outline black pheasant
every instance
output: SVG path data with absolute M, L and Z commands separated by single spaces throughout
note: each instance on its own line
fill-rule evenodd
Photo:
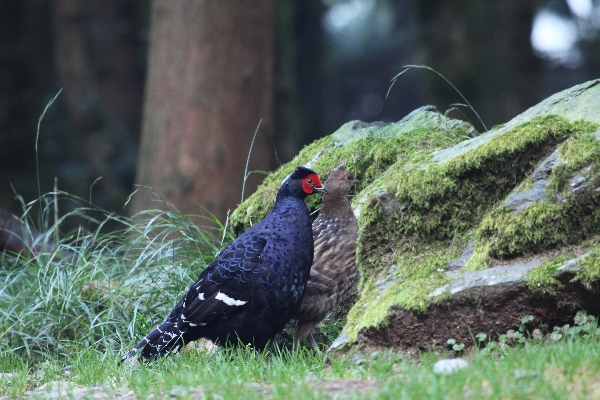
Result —
M 183 298 L 175 307 L 168 318 L 136 345 L 123 359 L 127 359 L 141 349 L 141 357 L 147 360 L 175 351 L 184 344 L 202 338 L 207 338 L 221 345 L 251 344 L 260 350 L 282 330 L 293 314 L 297 312 L 301 303 L 313 258 L 313 241 L 311 235 L 311 221 L 304 200 L 308 195 L 325 190 L 317 174 L 311 169 L 298 167 L 283 183 L 277 194 L 273 210 L 264 219 L 247 230 L 222 251 L 202 273 Z
M 324 320 L 328 314 L 350 295 L 359 275 L 356 263 L 356 242 L 358 234 L 358 227 L 356 219 L 347 196 L 351 188 L 357 181 L 350 172 L 343 170 L 337 170 L 330 175 L 325 184 L 328 193 L 324 195 L 323 204 L 318 217 L 312 225 L 314 244 L 314 259 L 301 308 L 297 317 L 296 340 L 302 340 L 308 337 L 310 343 L 313 347 L 317 346 L 311 332 L 315 326 Z

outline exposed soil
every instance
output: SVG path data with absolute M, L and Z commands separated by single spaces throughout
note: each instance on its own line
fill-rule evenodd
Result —
M 532 292 L 523 284 L 512 283 L 476 288 L 469 291 L 458 293 L 444 306 L 431 305 L 427 314 L 420 314 L 403 310 L 399 308 L 391 308 L 387 326 L 378 328 L 370 328 L 360 332 L 358 336 L 358 344 L 362 347 L 391 347 L 395 349 L 412 353 L 434 347 L 438 349 L 444 348 L 448 339 L 453 338 L 457 342 L 470 346 L 474 344 L 474 336 L 482 331 L 494 338 L 498 334 L 519 327 L 524 316 L 534 316 L 534 321 L 527 325 L 529 329 L 540 328 L 546 332 L 556 326 L 567 324 L 573 325 L 573 318 L 578 311 L 584 309 L 591 315 L 600 315 L 600 284 L 596 283 L 591 288 L 587 288 L 580 282 L 570 282 L 574 275 L 564 273 L 559 279 L 562 285 L 554 289 L 554 294 L 547 291 Z

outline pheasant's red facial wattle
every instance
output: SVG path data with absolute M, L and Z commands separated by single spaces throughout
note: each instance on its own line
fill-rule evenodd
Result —
M 320 179 L 318 175 L 316 174 L 309 174 L 309 175 L 302 179 L 302 187 L 305 193 L 310 194 L 312 194 L 315 190 L 315 188 L 319 189 L 322 188 L 322 184 Z

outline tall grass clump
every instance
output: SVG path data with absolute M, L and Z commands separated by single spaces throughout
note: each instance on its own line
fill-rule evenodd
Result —
M 41 234 L 33 241 L 25 243 L 25 249 L 18 254 L 7 252 L 0 254 L 0 334 L 0 353 L 23 353 L 30 357 L 55 355 L 65 351 L 66 345 L 76 343 L 102 350 L 112 349 L 119 352 L 165 316 L 186 289 L 213 258 L 227 237 L 223 226 L 213 220 L 214 231 L 198 226 L 189 218 L 172 211 L 146 211 L 131 219 L 104 212 L 92 206 L 78 208 L 59 218 L 56 209 L 61 201 L 74 201 L 81 205 L 82 200 L 61 192 L 56 192 L 24 206 L 23 224 L 26 231 L 33 231 L 30 212 L 37 202 L 41 212 Z M 72 224 L 70 220 L 77 220 L 79 227 L 69 232 L 61 232 L 61 226 Z M 107 234 L 103 228 L 107 225 L 118 227 Z

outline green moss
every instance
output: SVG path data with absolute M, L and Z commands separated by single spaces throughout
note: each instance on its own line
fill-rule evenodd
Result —
M 587 285 L 591 285 L 594 282 L 600 280 L 600 247 L 598 247 L 593 250 L 585 257 L 580 260 L 579 267 L 583 270 L 575 276 L 572 281 L 583 280 Z
M 563 190 L 568 180 L 572 177 L 574 173 L 586 166 L 593 165 L 598 169 L 600 166 L 600 141 L 597 136 L 600 131 L 596 131 L 598 125 L 585 122 L 586 121 L 578 121 L 579 131 L 561 146 L 559 153 L 559 162 L 552 171 L 550 189 L 557 191 Z
M 573 252 L 568 252 L 545 262 L 543 264 L 529 272 L 527 276 L 527 285 L 530 290 L 535 291 L 543 290 L 552 292 L 553 288 L 561 284 L 554 274 L 557 269 L 563 265 L 567 260 L 571 260 L 577 257 Z M 578 258 L 577 266 L 581 271 L 572 278 L 570 282 L 583 281 L 588 286 L 600 279 L 600 247 L 597 246 L 589 248 L 586 254 Z
M 531 291 L 536 292 L 543 290 L 552 292 L 552 287 L 561 283 L 554 277 L 554 273 L 568 258 L 567 256 L 563 256 L 545 262 L 541 265 L 528 272 L 527 277 L 527 286 Z
M 480 270 L 489 268 L 492 266 L 491 245 L 490 243 L 483 243 L 485 244 L 475 246 L 474 250 L 472 255 L 467 262 L 464 269 L 466 271 Z
M 257 191 L 245 201 L 232 213 L 230 221 L 235 232 L 241 232 L 266 215 L 272 207 L 276 193 L 282 181 L 296 166 L 309 164 L 324 180 L 338 165 L 343 165 L 357 176 L 360 182 L 355 189 L 358 193 L 388 169 L 405 165 L 408 161 L 425 160 L 432 151 L 450 146 L 463 140 L 468 128 L 459 124 L 454 130 L 434 131 L 424 128 L 412 130 L 408 132 L 396 132 L 398 136 L 393 136 L 394 130 L 399 131 L 401 127 L 397 123 L 378 127 L 385 132 L 377 132 L 377 135 L 365 136 L 348 142 L 341 146 L 333 139 L 335 134 L 319 140 L 306 147 L 291 161 L 267 177 Z M 307 199 L 307 204 L 311 212 L 318 210 L 321 200 L 319 196 L 312 196 Z
M 495 210 L 487 216 L 476 232 L 475 250 L 473 256 L 466 265 L 466 270 L 484 269 L 490 266 L 493 258 L 506 258 L 523 255 L 535 254 L 545 250 L 576 243 L 587 237 L 600 232 L 600 227 L 597 223 L 600 219 L 600 213 L 590 204 L 585 203 L 580 207 L 573 205 L 558 204 L 547 202 L 542 202 L 530 206 L 518 214 L 514 214 L 509 210 Z
M 560 206 L 534 207 L 528 214 L 528 219 L 521 221 L 510 214 L 498 212 L 484 219 L 491 209 L 530 174 L 539 162 L 553 151 L 556 145 L 566 138 L 581 132 L 583 124 L 573 123 L 556 116 L 537 117 L 509 131 L 502 132 L 480 145 L 439 162 L 425 164 L 427 157 L 410 160 L 401 165 L 393 165 L 370 185 L 373 190 L 362 192 L 368 198 L 362 202 L 359 223 L 362 235 L 359 239 L 358 261 L 364 287 L 360 303 L 349 313 L 347 335 L 354 341 L 359 330 L 384 324 L 390 306 L 401 306 L 407 310 L 424 311 L 432 300 L 426 296 L 445 279 L 436 270 L 444 270 L 443 266 L 432 269 L 418 259 L 404 256 L 398 249 L 408 248 L 413 254 L 427 254 L 427 249 L 440 243 L 466 242 L 465 238 L 481 224 L 481 228 L 476 231 L 479 238 L 467 268 L 480 269 L 491 266 L 491 257 L 507 253 L 518 248 L 526 250 L 539 243 L 550 246 L 565 242 L 566 227 L 561 230 L 560 225 L 565 215 Z M 376 294 L 375 283 L 394 262 L 403 279 L 388 289 L 385 294 Z M 522 235 L 511 234 L 520 229 L 533 231 Z M 444 250 L 439 250 L 437 260 L 449 260 L 439 256 Z
M 534 168 L 538 161 L 552 151 L 557 142 L 576 132 L 576 126 L 556 116 L 535 119 L 494 137 L 481 145 L 441 163 L 432 163 L 411 168 L 391 167 L 371 185 L 383 187 L 378 194 L 373 194 L 361 207 L 360 227 L 363 233 L 358 254 L 359 264 L 377 270 L 379 265 L 377 261 L 382 247 L 405 240 L 409 236 L 412 243 L 430 243 L 440 240 L 453 239 L 474 228 L 495 203 L 504 198 Z M 424 159 L 419 159 L 409 163 L 414 165 Z M 382 201 L 382 196 L 388 196 L 388 201 Z M 366 277 L 372 272 L 364 271 Z M 389 201 L 390 196 L 397 200 Z
M 544 201 L 531 205 L 520 213 L 515 213 L 510 209 L 502 207 L 491 212 L 482 222 L 476 232 L 475 236 L 477 247 L 483 245 L 489 247 L 489 256 L 497 258 L 526 254 L 531 254 L 540 250 L 567 244 L 571 233 L 571 225 L 569 219 L 569 206 Z
M 469 263 L 467 267 L 473 269 L 486 264 L 485 257 L 489 257 L 487 264 L 491 264 L 491 257 L 502 258 L 535 253 L 547 249 L 577 242 L 600 231 L 600 214 L 597 209 L 598 193 L 590 189 L 579 193 L 576 198 L 569 193 L 563 193 L 567 182 L 578 171 L 587 166 L 591 166 L 597 170 L 600 166 L 600 143 L 593 132 L 597 126 L 580 121 L 573 124 L 574 132 L 569 139 L 562 144 L 559 151 L 559 161 L 552 172 L 550 185 L 547 193 L 551 200 L 533 204 L 518 213 L 502 206 L 488 214 L 479 226 L 475 234 L 475 253 L 480 255 L 480 259 Z
M 393 255 L 388 261 L 392 264 L 394 273 L 385 275 L 387 280 L 373 276 L 366 280 L 360 298 L 357 303 L 350 311 L 347 318 L 348 322 L 345 329 L 347 335 L 351 338 L 356 338 L 360 330 L 375 326 L 385 325 L 389 314 L 389 308 L 393 306 L 399 306 L 407 310 L 418 312 L 426 312 L 430 302 L 438 303 L 447 299 L 444 295 L 432 299 L 427 296 L 436 288 L 448 283 L 448 279 L 444 273 L 449 259 L 460 256 L 461 246 L 457 243 L 449 243 L 435 247 L 423 248 L 418 251 L 406 248 Z M 395 282 L 386 288 L 386 281 Z
M 516 193 L 521 193 L 532 189 L 533 187 L 533 183 L 531 178 L 529 177 L 528 177 L 524 179 L 524 180 L 515 190 Z
M 537 118 L 514 129 L 497 136 L 483 144 L 444 163 L 431 164 L 425 167 L 396 174 L 392 189 L 398 196 L 401 202 L 414 209 L 407 232 L 420 237 L 433 239 L 448 238 L 473 226 L 473 222 L 480 218 L 483 212 L 513 189 L 553 147 L 557 142 L 573 133 L 575 128 L 570 123 L 555 116 Z

